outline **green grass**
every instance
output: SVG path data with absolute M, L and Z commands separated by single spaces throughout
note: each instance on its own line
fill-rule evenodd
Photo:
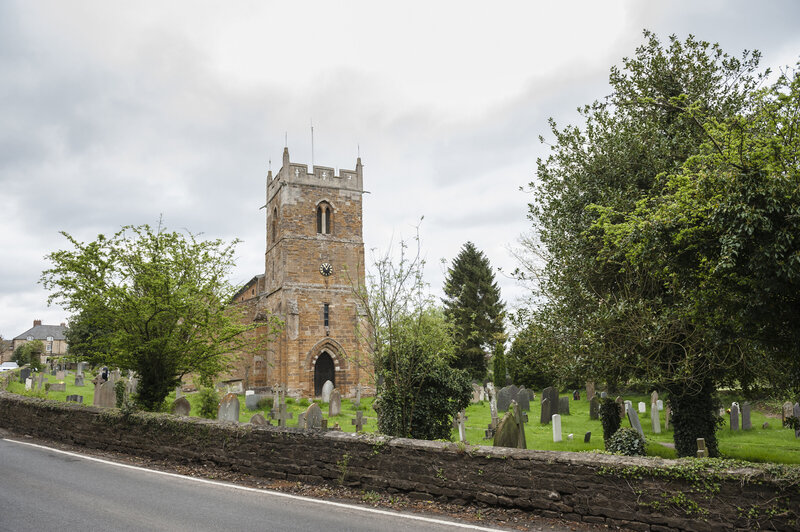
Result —
M 717 432 L 720 448 L 724 457 L 755 462 L 769 462 L 791 464 L 800 464 L 800 439 L 795 439 L 793 431 L 782 428 L 780 418 L 770 417 L 752 408 L 751 413 L 752 431 L 731 431 L 728 424 Z M 599 420 L 589 420 L 589 403 L 584 399 L 577 401 L 570 400 L 571 415 L 562 417 L 563 442 L 553 443 L 551 424 L 543 425 L 539 423 L 540 405 L 538 395 L 537 400 L 531 403 L 531 411 L 525 428 L 528 449 L 567 451 L 584 451 L 603 450 L 602 426 Z M 467 409 L 466 435 L 468 442 L 474 445 L 491 445 L 491 441 L 484 439 L 485 430 L 491 419 L 488 401 L 470 405 Z M 664 411 L 660 412 L 662 434 L 653 434 L 649 412 L 639 416 L 648 444 L 648 455 L 672 458 L 676 456 L 675 451 L 661 443 L 674 443 L 672 430 L 663 431 Z M 84 396 L 84 404 L 92 405 L 94 388 L 91 382 L 92 375 L 85 374 L 85 387 L 74 387 L 74 375 L 66 376 L 66 392 L 48 392 L 47 398 L 64 402 L 67 395 L 76 394 Z M 343 431 L 354 432 L 356 427 L 350 423 L 355 417 L 355 409 L 349 399 L 343 399 L 341 414 L 332 418 L 328 416 L 328 404 L 317 401 L 330 428 L 337 422 Z M 365 420 L 364 432 L 377 432 L 377 417 L 371 407 L 372 399 L 364 397 L 361 402 Z M 245 408 L 245 396 L 239 396 L 240 406 L 239 422 L 246 423 L 258 412 L 269 420 L 269 412 L 265 410 L 250 411 Z M 286 409 L 293 414 L 287 425 L 291 427 L 297 426 L 298 414 L 309 408 L 298 403 L 307 401 L 290 401 Z M 187 394 L 187 398 L 192 406 L 190 415 L 199 416 L 199 402 L 197 394 Z M 37 395 L 24 390 L 24 385 L 16 381 L 9 383 L 8 391 L 26 395 Z M 639 395 L 625 395 L 635 405 L 641 401 L 649 404 L 649 396 Z M 724 405 L 736 400 L 742 403 L 742 399 L 731 393 L 723 394 Z M 591 431 L 591 441 L 584 444 L 584 433 Z M 571 432 L 575 435 L 571 442 L 566 438 Z M 457 432 L 454 428 L 452 435 L 453 440 L 457 440 Z M 765 429 L 760 428 L 765 421 L 769 423 L 769 427 Z M 56 382 L 54 376 L 48 376 L 49 382 Z M 622 426 L 626 428 L 630 424 L 624 419 Z M 175 399 L 172 395 L 168 400 L 169 404 Z

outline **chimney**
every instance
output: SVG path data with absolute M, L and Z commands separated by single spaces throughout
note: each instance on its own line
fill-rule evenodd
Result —
M 36 326 L 40 326 L 42 325 L 42 321 L 40 320 L 34 320 L 33 322 L 33 326 L 36 327 Z
M 66 327 L 66 323 L 65 322 L 61 322 L 60 325 L 62 327 Z

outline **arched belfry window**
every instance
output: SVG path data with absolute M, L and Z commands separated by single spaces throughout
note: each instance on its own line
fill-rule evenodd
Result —
M 278 216 L 277 208 L 274 208 L 272 216 L 271 227 L 271 243 L 275 245 L 277 238 L 277 214 Z
M 332 226 L 332 207 L 326 202 L 322 202 L 317 206 L 316 215 L 317 234 L 330 234 Z

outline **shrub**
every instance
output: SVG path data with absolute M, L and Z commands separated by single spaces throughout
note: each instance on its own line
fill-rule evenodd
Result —
M 619 429 L 621 424 L 621 419 L 618 404 L 613 400 L 609 398 L 601 399 L 599 407 L 599 415 L 603 429 L 603 436 L 607 449 L 609 440 Z
M 606 449 L 610 452 L 621 454 L 627 456 L 646 456 L 646 445 L 644 439 L 635 428 L 623 428 L 616 431 L 606 442 Z
M 287 397 L 285 400 L 285 402 L 287 405 L 291 405 L 295 403 L 295 399 L 291 397 Z
M 716 432 L 724 423 L 724 419 L 718 414 L 721 404 L 715 393 L 714 383 L 706 382 L 700 390 L 688 394 L 684 390 L 670 391 L 668 398 L 668 402 L 672 410 L 671 421 L 674 431 L 673 435 L 677 457 L 690 457 L 696 455 L 696 442 L 698 438 L 704 438 L 709 457 L 720 457 Z
M 272 397 L 266 397 L 259 400 L 257 404 L 257 409 L 262 410 L 268 411 L 272 409 L 274 401 Z
M 302 398 L 298 403 L 299 406 L 306 407 L 310 405 L 310 403 L 309 399 L 305 398 Z
M 220 398 L 217 392 L 214 388 L 201 388 L 199 395 L 200 404 L 199 407 L 199 413 L 202 418 L 215 419 L 217 416 Z

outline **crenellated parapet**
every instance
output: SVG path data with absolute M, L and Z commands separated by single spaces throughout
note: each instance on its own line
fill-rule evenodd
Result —
M 352 170 L 340 169 L 338 175 L 333 167 L 313 165 L 310 171 L 308 164 L 290 163 L 288 148 L 284 148 L 282 167 L 273 178 L 270 172 L 268 179 L 268 190 L 283 183 L 292 183 L 316 186 L 323 186 L 346 189 L 356 191 L 363 191 L 363 176 L 361 158 L 357 157 L 356 168 Z

